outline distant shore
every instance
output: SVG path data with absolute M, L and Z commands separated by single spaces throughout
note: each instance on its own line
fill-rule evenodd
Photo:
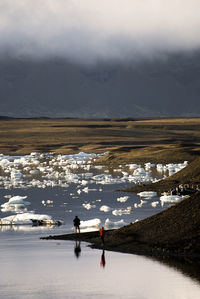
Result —
M 105 153 L 107 154 L 95 163 L 105 164 L 112 168 L 120 164 L 133 163 L 144 163 L 148 162 L 155 163 L 177 163 L 185 161 L 183 160 L 191 161 L 200 155 L 200 118 L 142 119 L 61 119 L 38 118 L 32 119 L 12 119 L 5 117 L 1 117 L 0 122 L 0 153 L 8 155 L 25 155 L 34 152 L 54 152 L 58 154 L 72 154 L 80 152 L 95 153 Z

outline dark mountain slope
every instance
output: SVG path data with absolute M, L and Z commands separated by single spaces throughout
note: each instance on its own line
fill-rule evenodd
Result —
M 0 109 L 1 115 L 20 117 L 48 116 L 53 117 L 137 117 L 180 116 L 200 116 L 199 98 L 200 88 L 200 56 L 198 53 L 190 56 L 177 55 L 163 60 L 157 60 L 135 64 L 124 65 L 120 64 L 99 64 L 90 68 L 74 64 L 59 60 L 33 61 L 6 59 L 0 62 Z

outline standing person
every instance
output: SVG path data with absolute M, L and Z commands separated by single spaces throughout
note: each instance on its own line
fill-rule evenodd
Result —
M 78 216 L 75 216 L 74 221 L 73 219 L 74 227 L 74 232 L 77 233 L 77 230 L 80 234 L 80 218 L 79 220 Z
M 102 242 L 103 246 L 104 244 L 104 242 L 105 232 L 103 225 L 99 231 Z

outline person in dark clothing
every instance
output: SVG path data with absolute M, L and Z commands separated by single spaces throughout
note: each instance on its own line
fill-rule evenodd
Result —
M 75 215 L 74 221 L 73 219 L 74 227 L 74 231 L 75 233 L 79 232 L 80 234 L 80 220 L 77 215 L 76 217 Z

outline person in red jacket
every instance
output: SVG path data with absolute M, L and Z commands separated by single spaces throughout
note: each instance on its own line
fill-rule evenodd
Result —
M 103 225 L 99 231 L 102 242 L 103 246 L 104 244 L 104 242 L 105 232 Z

